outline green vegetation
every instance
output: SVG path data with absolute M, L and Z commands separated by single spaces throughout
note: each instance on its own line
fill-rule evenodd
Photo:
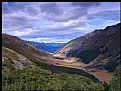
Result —
M 99 82 L 99 80 L 92 75 L 87 73 L 82 70 L 71 68 L 66 67 L 56 66 L 51 64 L 51 65 L 44 63 L 40 63 L 42 62 L 37 61 L 34 59 L 32 60 L 30 60 L 42 69 L 49 70 L 54 73 L 64 73 L 73 74 L 77 74 L 91 79 L 95 82 Z
M 8 59 L 2 58 L 2 74 L 6 75 L 7 74 L 13 71 L 14 69 L 15 71 L 15 66 L 12 60 L 10 59 Z
M 25 68 L 21 70 L 17 70 L 13 69 L 9 71 L 11 72 L 4 72 L 7 70 L 2 69 L 3 74 L 2 75 L 2 90 L 104 90 L 104 88 L 102 84 L 93 76 L 87 73 L 80 70 L 73 69 L 64 67 L 59 67 L 52 65 L 45 64 L 37 61 L 36 60 L 32 60 L 37 66 L 33 68 Z M 2 65 L 3 68 L 8 68 L 4 65 Z
M 54 73 L 48 70 L 44 70 L 39 68 L 29 68 L 25 69 L 12 72 L 11 73 L 7 75 L 2 77 L 2 84 L 3 82 L 2 87 L 3 87 L 2 90 L 104 90 L 103 86 L 102 84 L 97 82 L 97 83 L 94 82 L 90 79 L 86 77 L 81 76 L 74 74 L 70 74 L 72 75 L 65 73 Z
M 115 70 L 114 73 L 113 77 L 109 84 L 105 83 L 103 85 L 105 89 L 105 91 L 121 91 L 121 65 L 118 65 Z
M 36 67 L 33 68 L 29 67 L 25 68 L 21 70 L 17 70 L 16 71 L 15 66 L 11 59 L 8 59 L 2 58 L 2 90 L 87 90 L 91 91 L 95 90 L 116 91 L 120 91 L 121 71 L 120 72 L 121 66 L 121 65 L 117 67 L 116 71 L 114 72 L 114 76 L 110 84 L 109 85 L 105 83 L 105 84 L 100 83 L 94 76 L 87 73 L 81 70 L 75 69 L 74 68 L 60 67 L 43 63 L 40 62 L 34 59 L 32 60 L 31 61 L 36 64 Z
M 18 60 L 18 58 L 16 54 L 12 52 L 7 50 L 8 49 L 2 48 L 2 56 L 5 57 L 9 58 L 10 59 Z
M 13 61 L 12 60 L 12 59 L 17 60 L 18 59 L 17 55 L 9 50 L 2 47 L 2 75 L 6 75 L 12 71 L 15 70 L 15 66 Z
M 121 91 L 121 65 L 119 65 L 118 67 L 117 65 L 116 71 L 115 69 L 114 75 L 111 81 L 110 86 L 110 91 Z

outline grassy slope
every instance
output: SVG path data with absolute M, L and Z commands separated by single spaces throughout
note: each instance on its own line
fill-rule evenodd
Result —
M 80 70 L 78 70 L 70 68 L 63 67 L 59 67 L 52 65 L 45 64 L 40 62 L 36 60 L 31 60 L 32 62 L 36 64 L 37 65 L 33 68 L 28 67 L 21 70 L 16 70 L 15 65 L 13 61 L 14 60 L 18 60 L 18 56 L 15 53 L 8 50 L 4 48 L 2 48 L 2 83 L 2 89 L 5 90 L 40 90 L 87 90 L 85 89 L 91 90 L 95 90 L 104 89 L 102 84 L 93 76 Z M 9 69 L 9 73 L 8 71 Z M 5 59 L 6 58 L 8 59 Z

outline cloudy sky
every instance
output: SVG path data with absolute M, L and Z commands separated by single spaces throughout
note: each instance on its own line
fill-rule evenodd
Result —
M 70 41 L 72 39 L 79 37 L 96 29 L 104 28 L 109 25 L 113 25 L 119 23 L 120 21 L 120 3 L 118 2 L 3 2 L 2 5 L 2 33 L 5 33 L 17 36 L 22 39 L 27 40 L 38 42 L 53 42 L 62 43 Z

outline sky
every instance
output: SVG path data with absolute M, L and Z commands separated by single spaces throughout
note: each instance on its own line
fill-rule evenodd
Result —
M 114 25 L 120 22 L 120 2 L 2 2 L 2 33 L 6 33 L 12 35 L 17 36 L 22 39 L 25 40 L 33 41 L 38 42 L 53 43 L 51 42 L 60 43 L 64 43 L 68 42 L 73 39 L 84 35 L 87 33 L 94 31 L 96 29 L 103 29 L 107 26 Z

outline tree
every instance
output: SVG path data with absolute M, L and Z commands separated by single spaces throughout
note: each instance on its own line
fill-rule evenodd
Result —
M 121 83 L 120 85 L 121 81 L 121 65 L 117 66 L 117 67 L 115 71 L 114 70 L 114 75 L 111 81 L 110 86 L 110 90 L 113 91 L 121 91 L 121 85 L 120 87 Z

